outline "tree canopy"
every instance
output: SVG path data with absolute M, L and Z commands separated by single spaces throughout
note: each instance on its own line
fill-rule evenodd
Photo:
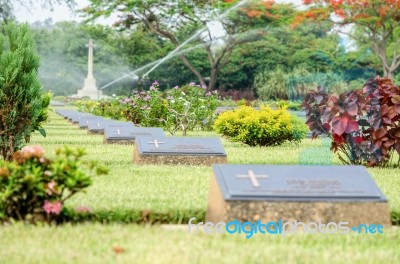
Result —
M 304 4 L 308 5 L 310 8 L 298 14 L 295 19 L 293 25 L 295 26 L 305 20 L 320 21 L 329 21 L 338 26 L 337 30 L 346 34 L 358 42 L 369 46 L 379 59 L 382 67 L 384 76 L 393 79 L 395 72 L 400 65 L 400 43 L 399 39 L 400 29 L 400 1 L 396 0 L 303 0 Z M 348 25 L 356 25 L 355 29 L 359 28 L 358 34 L 343 31 L 343 26 Z
M 107 1 L 91 0 L 91 5 L 83 10 L 92 19 L 117 13 L 120 19 L 115 25 L 120 29 L 129 30 L 135 25 L 140 24 L 146 29 L 171 42 L 177 51 L 187 44 L 202 44 L 206 52 L 210 71 L 207 77 L 183 53 L 178 55 L 182 62 L 196 77 L 201 85 L 208 86 L 207 90 L 214 90 L 220 71 L 228 62 L 235 47 L 245 42 L 247 39 L 239 38 L 239 34 L 259 26 L 264 27 L 273 21 L 285 21 L 282 17 L 287 14 L 294 11 L 287 6 L 275 5 L 271 2 L 249 1 L 183 1 L 179 0 L 164 2 L 154 0 L 150 1 L 129 1 L 119 0 Z M 211 33 L 209 24 L 216 21 L 223 27 L 225 35 L 218 40 Z

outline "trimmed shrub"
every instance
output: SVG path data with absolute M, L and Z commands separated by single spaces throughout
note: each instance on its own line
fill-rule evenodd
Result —
M 24 140 L 28 141 L 30 136 L 33 131 L 38 130 L 44 135 L 44 131 L 40 126 L 47 118 L 47 109 L 50 100 L 49 95 L 42 96 L 42 87 L 39 81 L 38 76 L 39 59 L 35 51 L 33 38 L 28 25 L 20 25 L 8 24 L 5 29 L 5 35 L 4 40 L 0 35 L 0 156 L 6 160 L 12 160 L 14 151 L 21 149 L 24 144 Z
M 291 116 L 287 110 L 283 109 L 274 110 L 267 106 L 261 106 L 261 110 L 257 110 L 251 107 L 243 106 L 237 110 L 232 110 L 226 111 L 220 114 L 214 125 L 217 132 L 222 134 L 235 141 L 239 141 L 251 146 L 267 146 L 280 145 L 286 142 L 296 142 L 298 143 L 306 136 L 307 128 L 297 117 Z

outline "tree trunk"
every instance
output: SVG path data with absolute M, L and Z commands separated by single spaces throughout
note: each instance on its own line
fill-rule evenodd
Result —
M 185 55 L 180 55 L 179 57 L 185 65 L 189 68 L 199 81 L 200 85 L 202 86 L 206 86 L 206 84 L 203 77 L 200 72 L 195 69 L 194 67 L 188 60 Z
M 142 21 L 152 32 L 162 37 L 168 38 L 176 48 L 180 46 L 180 44 L 174 33 L 167 30 L 165 30 L 159 27 L 158 23 L 154 24 L 152 23 L 152 19 L 149 19 L 149 17 L 145 17 Z M 178 56 L 182 61 L 184 65 L 188 67 L 190 70 L 196 77 L 199 81 L 200 85 L 205 86 L 206 86 L 206 84 L 203 77 L 199 71 L 192 65 L 184 54 L 182 54 Z M 153 17 L 156 15 L 150 11 L 149 15 Z
M 394 73 L 396 72 L 392 71 L 388 71 L 387 76 L 387 78 L 391 79 L 393 82 L 394 78 Z
M 210 92 L 214 90 L 216 85 L 218 76 L 219 70 L 218 66 L 212 65 L 212 67 L 211 71 L 209 84 L 207 88 L 207 92 Z
M 382 77 L 386 77 L 392 80 L 393 82 L 394 78 L 395 71 L 389 68 L 384 67 L 384 76 Z

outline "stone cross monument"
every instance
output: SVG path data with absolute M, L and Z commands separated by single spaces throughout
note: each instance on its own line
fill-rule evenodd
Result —
M 102 91 L 98 90 L 97 86 L 96 85 L 96 80 L 94 79 L 93 72 L 93 49 L 95 45 L 93 43 L 92 39 L 90 39 L 89 43 L 85 46 L 88 47 L 88 71 L 87 76 L 84 83 L 84 87 L 80 90 L 78 90 L 78 96 L 80 97 L 87 96 L 91 98 L 89 99 L 100 99 L 102 96 Z

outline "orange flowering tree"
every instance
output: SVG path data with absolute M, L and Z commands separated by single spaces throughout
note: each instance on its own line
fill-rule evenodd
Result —
M 303 2 L 309 8 L 297 14 L 292 25 L 295 26 L 305 21 L 328 21 L 338 26 L 338 30 L 348 35 L 355 40 L 370 47 L 380 61 L 383 69 L 384 76 L 393 79 L 395 71 L 400 65 L 400 42 L 398 39 L 400 32 L 400 0 L 303 0 Z M 354 25 L 360 29 L 361 34 L 356 34 L 342 31 L 342 28 L 347 25 Z

